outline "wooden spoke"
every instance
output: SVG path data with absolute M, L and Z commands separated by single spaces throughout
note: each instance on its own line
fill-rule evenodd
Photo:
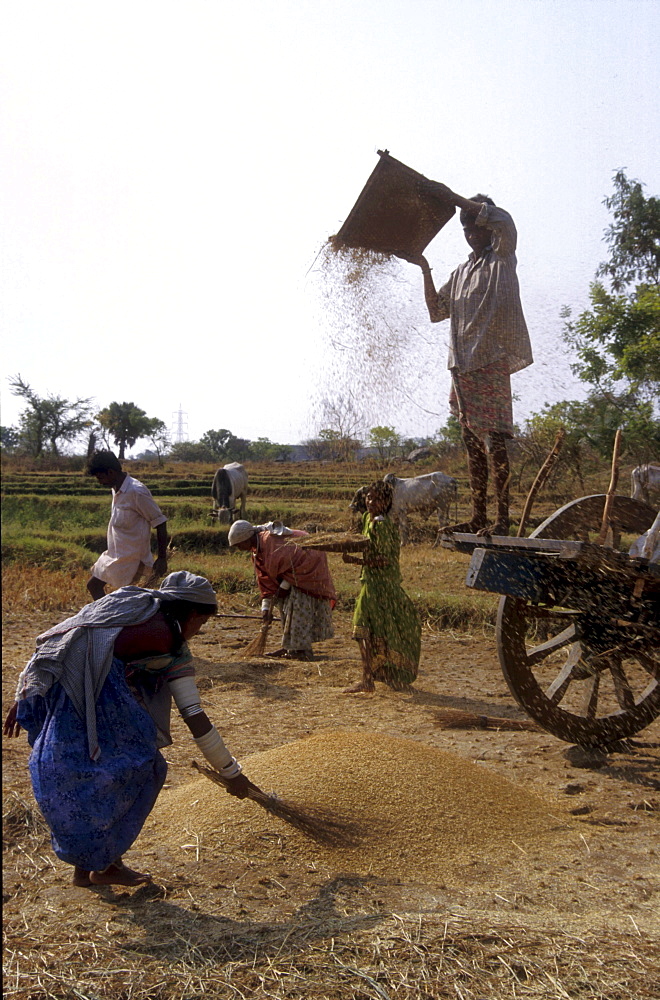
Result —
M 638 660 L 643 669 L 645 670 L 659 681 L 660 681 L 660 660 L 658 660 L 644 652 L 639 652 L 637 655 Z
M 590 720 L 594 720 L 596 716 L 598 702 L 600 675 L 596 674 L 587 680 L 586 685 L 583 711 L 586 718 Z
M 535 647 L 527 652 L 527 665 L 532 666 L 543 660 L 559 649 L 575 640 L 576 629 L 573 623 L 563 631 L 544 643 Z
M 616 696 L 619 704 L 624 711 L 632 710 L 635 706 L 635 698 L 623 668 L 621 659 L 617 657 L 612 657 L 609 666 L 613 681 Z
M 567 659 L 561 671 L 547 689 L 545 693 L 552 703 L 557 704 L 561 701 L 572 679 L 572 675 L 574 668 L 580 660 L 582 650 L 580 642 L 575 642 L 569 651 Z

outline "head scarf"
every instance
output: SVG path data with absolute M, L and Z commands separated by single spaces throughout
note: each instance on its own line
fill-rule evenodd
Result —
M 194 603 L 217 606 L 217 598 L 209 581 L 203 577 L 193 574 L 188 571 L 183 570 L 171 573 L 165 578 L 155 594 L 159 594 L 164 600 L 182 600 Z
M 248 521 L 239 519 L 232 524 L 228 533 L 228 542 L 229 546 L 233 546 L 242 542 L 252 537 L 258 529 Z

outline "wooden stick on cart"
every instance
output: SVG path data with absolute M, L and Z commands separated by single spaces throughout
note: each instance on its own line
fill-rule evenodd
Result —
M 601 529 L 595 544 L 604 545 L 607 537 L 611 512 L 618 480 L 619 466 L 619 458 L 621 435 L 620 427 L 616 432 L 614 443 L 612 459 L 611 479 L 606 496 L 603 513 Z
M 529 517 L 534 500 L 547 479 L 558 458 L 566 436 L 566 430 L 562 427 L 557 433 L 553 446 L 540 469 L 527 496 L 517 533 L 517 537 L 523 537 L 527 521 Z

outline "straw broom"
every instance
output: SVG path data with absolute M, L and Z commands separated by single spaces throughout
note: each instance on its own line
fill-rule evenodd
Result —
M 257 635 L 244 649 L 241 654 L 241 658 L 249 658 L 257 656 L 263 656 L 265 651 L 269 630 L 272 623 L 272 618 L 263 623 Z
M 441 728 L 448 729 L 481 729 L 540 732 L 542 728 L 530 720 L 517 720 L 506 718 L 485 716 L 459 710 L 441 710 L 435 713 L 435 724 Z
M 288 544 L 303 548 L 329 552 L 355 552 L 363 550 L 369 545 L 369 540 L 364 535 L 346 532 L 329 532 L 325 533 L 317 533 L 304 537 L 294 537 L 287 541 Z
M 327 846 L 339 847 L 358 846 L 361 840 L 357 824 L 339 816 L 335 813 L 318 807 L 302 807 L 280 798 L 275 793 L 267 794 L 251 782 L 248 787 L 247 798 L 264 808 L 268 813 L 286 822 L 314 840 Z M 227 790 L 228 782 L 215 770 L 192 761 L 192 766 L 211 781 Z

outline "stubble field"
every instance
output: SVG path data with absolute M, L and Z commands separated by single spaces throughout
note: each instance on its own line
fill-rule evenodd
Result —
M 287 799 L 331 808 L 359 825 L 360 840 L 348 848 L 320 846 L 248 802 L 233 800 L 190 767 L 196 750 L 182 722 L 175 720 L 166 787 L 127 861 L 154 874 L 154 884 L 136 889 L 70 887 L 67 868 L 53 856 L 30 790 L 25 740 L 4 741 L 4 872 L 5 995 L 16 1000 L 190 1000 L 200 997 L 465 1000 L 535 997 L 640 1000 L 660 996 L 660 837 L 660 722 L 608 753 L 582 751 L 542 731 L 441 728 L 447 709 L 522 721 L 499 668 L 493 628 L 495 599 L 463 588 L 467 557 L 431 547 L 435 527 L 419 524 L 416 542 L 402 553 L 404 584 L 423 614 L 423 649 L 419 677 L 411 691 L 398 694 L 378 685 L 375 697 L 346 697 L 341 689 L 359 675 L 358 655 L 350 636 L 350 605 L 357 591 L 357 570 L 330 556 L 340 598 L 335 617 L 335 638 L 318 645 L 315 663 L 241 659 L 240 652 L 254 635 L 259 622 L 215 618 L 192 643 L 204 706 L 249 776 Z M 75 610 L 85 599 L 85 571 L 103 539 L 109 498 L 69 474 L 38 493 L 44 475 L 21 483 L 6 476 L 3 662 L 3 711 L 10 706 L 18 673 L 29 656 L 37 634 Z M 223 549 L 221 529 L 209 524 L 206 480 L 163 473 L 156 497 L 170 516 L 175 549 L 170 566 L 206 573 L 218 590 L 221 612 L 253 615 L 258 604 L 248 561 Z M 347 496 L 366 479 L 361 470 L 322 467 L 304 473 L 289 467 L 278 484 L 264 474 L 249 500 L 248 516 L 257 522 L 279 516 L 298 527 L 348 528 Z M 569 497 L 547 496 L 535 512 L 540 518 Z M 158 476 L 137 473 L 151 488 Z

